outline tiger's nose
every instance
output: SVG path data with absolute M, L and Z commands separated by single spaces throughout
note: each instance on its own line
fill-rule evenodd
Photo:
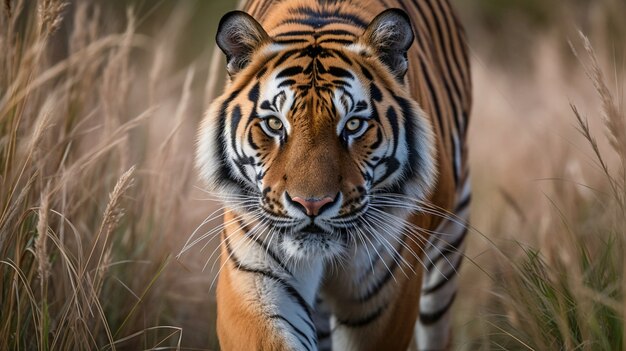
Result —
M 293 204 L 309 216 L 315 216 L 319 215 L 321 209 L 326 205 L 334 202 L 335 199 L 327 196 L 321 199 L 311 198 L 305 199 L 301 197 L 295 197 L 291 198 L 287 193 L 287 198 L 292 201 Z

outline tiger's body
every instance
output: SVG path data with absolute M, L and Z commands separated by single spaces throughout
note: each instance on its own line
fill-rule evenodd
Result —
M 442 350 L 450 348 L 450 309 L 456 293 L 456 272 L 461 264 L 470 196 L 465 137 L 471 105 L 471 82 L 464 34 L 447 0 L 316 0 L 248 0 L 244 12 L 233 12 L 223 17 L 217 36 L 219 47 L 225 52 L 231 80 L 223 95 L 213 102 L 201 127 L 197 160 L 204 178 L 230 209 L 225 211 L 221 247 L 221 269 L 217 291 L 219 340 L 223 350 L 406 350 L 415 336 L 419 350 Z

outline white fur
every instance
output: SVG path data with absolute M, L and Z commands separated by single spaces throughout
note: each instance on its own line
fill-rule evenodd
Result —
M 217 165 L 224 161 L 218 158 L 217 141 L 219 131 L 218 128 L 218 112 L 222 101 L 218 100 L 211 104 L 201 123 L 198 138 L 196 152 L 196 164 L 200 171 L 200 175 L 207 184 L 211 191 L 218 191 L 216 179 Z

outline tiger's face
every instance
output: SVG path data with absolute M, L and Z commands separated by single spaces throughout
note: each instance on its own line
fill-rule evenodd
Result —
M 376 202 L 377 196 L 392 193 L 422 200 L 431 189 L 434 176 L 434 150 L 430 124 L 417 105 L 408 95 L 403 80 L 407 65 L 406 53 L 413 39 L 410 23 L 402 13 L 386 11 L 375 19 L 365 32 L 350 45 L 314 36 L 308 40 L 286 43 L 270 37 L 254 19 L 242 12 L 234 12 L 223 17 L 218 33 L 218 44 L 226 54 L 231 82 L 222 96 L 212 103 L 201 128 L 197 158 L 199 166 L 212 191 L 220 193 L 229 206 L 255 224 L 255 235 L 261 238 L 279 236 L 273 241 L 289 256 L 296 259 L 324 256 L 334 257 L 343 253 L 355 242 L 354 234 L 368 235 L 374 225 L 363 220 L 373 211 L 391 211 L 382 201 Z

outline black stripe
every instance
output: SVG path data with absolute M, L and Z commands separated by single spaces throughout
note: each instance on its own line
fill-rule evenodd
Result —
M 328 331 L 320 331 L 318 330 L 316 334 L 318 340 L 322 340 L 330 337 L 332 334 L 330 330 Z
M 260 269 L 246 266 L 239 260 L 233 251 L 230 245 L 230 241 L 227 237 L 223 239 L 227 252 L 229 256 L 228 258 L 233 261 L 234 264 L 237 269 L 249 273 L 258 274 L 271 279 L 282 283 L 284 281 L 273 273 L 267 270 Z
M 440 251 L 438 256 L 432 259 L 425 263 L 425 268 L 427 271 L 433 268 L 433 266 L 441 260 L 442 260 L 446 253 L 453 253 L 458 251 L 458 249 L 463 242 L 468 232 L 468 228 L 464 228 L 464 230 L 461 234 L 455 241 L 451 243 L 447 243 L 444 247 L 439 250 Z
M 280 78 L 291 77 L 295 75 L 299 74 L 303 72 L 303 68 L 300 66 L 294 66 L 286 68 L 279 73 L 278 74 L 276 78 Z
M 349 45 L 354 43 L 354 40 L 343 39 L 335 38 L 330 38 L 326 39 L 323 39 L 317 42 L 320 44 L 327 43 L 335 43 L 340 44 Z
M 460 255 L 455 263 L 456 264 L 451 265 L 448 271 L 444 273 L 441 273 L 441 278 L 439 282 L 431 286 L 425 287 L 421 290 L 421 295 L 425 295 L 433 293 L 437 291 L 447 284 L 458 272 L 460 268 L 463 261 L 463 255 Z
M 354 78 L 353 74 L 349 71 L 345 69 L 338 67 L 334 66 L 330 66 L 328 70 L 328 73 L 337 77 L 342 78 L 347 78 L 354 79 Z
M 237 219 L 239 225 L 243 230 L 246 236 L 246 237 L 250 238 L 264 250 L 278 265 L 290 275 L 293 276 L 293 275 L 284 263 L 273 250 L 269 248 L 265 242 L 261 241 L 258 237 L 254 236 L 250 236 L 248 235 L 250 231 L 247 225 L 242 221 L 239 216 Z
M 383 96 L 381 91 L 378 87 L 373 81 L 370 85 L 370 96 L 374 101 L 378 102 L 382 101 Z
M 227 117 L 227 110 L 229 105 L 241 92 L 241 90 L 236 90 L 223 102 L 220 108 L 217 140 L 217 144 L 220 162 L 218 166 L 218 182 L 222 185 L 226 183 L 242 188 L 247 186 L 240 180 L 232 178 L 232 171 L 230 165 L 226 160 L 228 159 L 226 148 L 228 144 L 225 139 L 225 128 Z
M 359 276 L 358 281 L 362 281 L 367 279 L 369 274 L 374 274 L 377 269 L 379 264 L 382 260 L 382 258 L 377 255 L 370 255 L 370 260 L 369 264 L 362 274 Z M 379 242 L 379 246 L 375 248 L 372 242 L 372 250 L 374 250 L 374 252 L 380 252 L 379 247 L 383 247 L 383 244 Z M 356 215 L 359 216 L 359 214 Z
M 454 21 L 454 14 L 448 3 L 446 1 L 447 13 L 442 2 L 439 2 L 438 5 L 442 13 L 445 13 L 444 17 L 446 21 L 450 41 L 450 45 L 452 50 L 452 55 L 453 63 L 457 70 L 462 81 L 463 86 L 466 87 L 467 72 L 464 71 L 462 67 L 468 68 L 468 65 L 462 66 L 459 59 L 458 53 L 458 49 L 464 52 L 464 42 L 459 37 L 459 33 L 461 29 Z M 456 42 L 459 45 L 455 45 Z
M 393 106 L 389 106 L 386 112 L 386 116 L 391 126 L 392 130 L 393 137 L 394 143 L 393 152 L 391 152 L 395 155 L 397 151 L 399 140 L 399 128 L 398 116 Z M 413 116 L 406 116 L 407 118 L 411 118 Z
M 307 303 L 293 286 L 292 286 L 281 280 L 281 283 L 290 296 L 296 300 L 300 306 L 306 313 L 308 318 L 311 319 L 311 313 L 309 305 Z
M 274 67 L 277 67 L 283 63 L 292 56 L 296 54 L 300 51 L 299 49 L 296 49 L 292 50 L 286 51 L 280 54 L 280 55 L 274 64 Z
M 431 3 L 427 1 L 426 3 L 429 8 L 435 22 L 439 39 L 439 46 L 444 54 L 440 59 L 443 60 L 446 65 L 446 72 L 450 75 L 450 79 L 454 85 L 455 91 L 459 99 L 462 96 L 460 88 L 458 86 L 454 76 L 452 68 L 448 59 L 454 58 L 454 52 L 449 52 L 453 49 L 452 47 L 451 36 L 452 32 L 448 22 L 443 19 Z M 442 26 L 446 26 L 448 35 L 444 37 Z M 442 12 L 445 12 L 438 1 L 434 1 Z M 461 73 L 460 68 L 457 63 L 456 67 L 460 75 Z
M 349 31 L 345 30 L 335 29 L 335 30 L 305 31 L 302 30 L 298 31 L 289 31 L 277 34 L 275 37 L 296 36 L 309 36 L 320 37 L 326 35 L 340 35 L 355 36 L 355 34 Z
M 346 22 L 352 23 L 364 28 L 368 25 L 363 19 L 358 16 L 354 14 L 347 13 L 336 10 L 333 13 L 325 9 L 315 9 L 308 7 L 303 6 L 288 10 L 293 14 L 297 14 L 307 16 L 307 20 L 323 20 L 330 21 L 330 23 L 337 22 Z
M 240 156 L 237 149 L 237 145 L 239 138 L 237 135 L 237 131 L 241 118 L 241 109 L 239 105 L 235 105 L 233 109 L 231 115 L 231 144 L 233 149 L 238 156 Z
M 249 101 L 256 103 L 259 98 L 260 90 L 260 84 L 258 81 L 250 90 L 248 94 L 248 97 Z
M 440 129 L 443 135 L 443 130 L 444 126 L 442 112 L 440 102 L 438 98 L 436 90 L 430 75 L 430 72 L 423 61 L 420 62 L 421 66 L 422 75 L 425 80 L 433 102 L 433 106 L 435 110 L 436 117 L 439 123 Z M 454 143 L 452 138 L 450 141 L 453 146 Z
M 278 34 L 274 36 L 276 38 L 288 36 L 305 36 L 312 35 L 317 32 L 311 30 L 309 31 L 289 31 L 281 33 Z
M 264 66 L 264 67 L 260 69 L 257 73 L 255 77 L 258 79 L 260 79 L 267 71 L 267 66 Z
M 373 322 L 382 315 L 387 305 L 386 303 L 371 314 L 359 319 L 341 319 L 337 318 L 337 322 L 342 325 L 349 327 L 356 328 L 365 326 Z
M 371 73 L 364 65 L 360 64 L 359 65 L 360 67 L 362 72 L 366 79 L 371 80 L 369 81 L 373 80 L 373 75 Z
M 296 80 L 290 79 L 286 79 L 278 85 L 278 88 L 282 88 L 288 86 L 290 86 L 296 84 Z
M 324 30 L 316 31 L 315 34 L 316 36 L 333 35 L 342 35 L 351 36 L 355 37 L 356 35 L 350 31 L 338 29 L 335 29 L 331 30 Z
M 357 102 L 353 111 L 355 113 L 357 113 L 366 110 L 368 106 L 367 102 L 363 100 L 361 100 Z
M 267 317 L 270 319 L 279 319 L 286 323 L 300 336 L 307 341 L 308 345 L 304 345 L 306 344 L 300 339 L 302 338 L 297 338 L 302 345 L 304 347 L 308 350 L 312 350 L 315 346 L 314 344 L 307 335 L 293 324 L 287 319 L 284 317 L 280 315 L 276 314 L 277 315 L 271 315 Z
M 346 87 L 351 88 L 352 86 L 352 85 L 344 81 L 337 79 L 333 80 L 332 79 L 332 84 L 337 85 L 335 86 L 343 88 Z
M 377 163 L 377 166 L 384 163 L 386 167 L 385 174 L 378 179 L 373 186 L 374 187 L 382 183 L 390 177 L 394 173 L 400 168 L 400 164 L 398 160 L 394 156 L 397 151 L 399 139 L 399 126 L 397 118 L 397 114 L 393 106 L 389 106 L 386 113 L 386 116 L 391 126 L 393 136 L 392 140 L 394 141 L 393 150 L 390 157 L 384 157 L 381 161 Z
M 274 273 L 267 270 L 249 267 L 241 263 L 232 250 L 228 238 L 224 238 L 223 241 L 227 250 L 229 257 L 233 262 L 236 269 L 249 273 L 261 275 L 274 281 L 278 284 L 282 286 L 286 291 L 300 306 L 306 313 L 308 318 L 311 319 L 311 309 L 306 301 L 302 297 L 295 288 L 281 278 L 275 275 Z
M 254 142 L 254 135 L 251 131 L 250 133 L 249 131 L 247 139 L 250 146 L 253 150 L 258 150 L 260 149 L 259 145 Z
M 436 22 L 440 41 L 439 45 L 444 54 L 440 59 L 444 64 L 446 66 L 441 68 L 448 74 L 441 78 L 444 82 L 449 99 L 450 104 L 453 109 L 453 118 L 458 134 L 462 134 L 463 128 L 459 119 L 463 118 L 462 113 L 459 113 L 459 108 L 457 105 L 457 101 L 461 101 L 463 95 L 462 94 L 450 63 L 450 59 L 454 59 L 454 50 L 452 48 L 450 28 L 446 26 L 448 31 L 448 36 L 443 36 L 442 26 L 447 24 L 447 21 L 441 18 L 432 4 L 427 3 L 432 12 L 435 22 Z M 455 99 L 449 86 L 451 85 L 457 98 Z M 458 66 L 457 64 L 457 70 L 460 70 Z
M 269 8 L 269 6 L 274 2 L 272 1 L 264 1 L 266 2 L 262 2 L 262 7 L 256 11 L 258 15 L 258 17 L 259 18 L 265 17 L 264 16 L 265 14 Z M 256 17 L 257 17 L 257 16 L 253 16 Z M 248 3 L 250 3 L 249 1 Z
M 441 309 L 432 313 L 428 313 L 420 312 L 420 322 L 424 325 L 431 325 L 439 321 L 446 313 L 451 307 L 456 297 L 456 293 L 452 295 L 452 296 L 449 302 Z
M 471 89 L 470 84 L 470 80 L 469 63 L 467 57 L 467 47 L 464 32 L 464 28 L 458 19 L 455 12 L 447 1 L 440 5 L 443 9 L 444 3 L 447 8 L 447 14 L 446 18 L 448 21 L 448 27 L 452 29 L 451 35 L 454 34 L 453 37 L 458 44 L 454 46 L 459 50 L 454 50 L 456 63 L 457 63 L 466 92 Z M 461 51 L 461 59 L 464 62 L 459 62 L 458 51 Z M 462 66 L 465 69 L 461 69 Z
M 306 39 L 296 38 L 292 39 L 279 39 L 275 40 L 275 43 L 282 44 L 287 44 L 287 45 L 291 44 L 306 43 L 307 43 L 311 40 Z
M 435 90 L 435 86 L 430 75 L 430 71 L 428 70 L 424 61 L 420 61 L 422 70 L 422 76 L 426 81 L 426 85 L 428 86 L 428 90 L 433 100 L 433 104 L 435 109 L 435 113 L 439 122 L 439 126 L 443 128 L 443 123 L 441 111 L 441 106 L 439 102 L 439 98 L 437 96 L 437 91 Z
M 366 294 L 357 298 L 358 302 L 362 303 L 366 302 L 376 296 L 387 284 L 391 279 L 398 266 L 400 265 L 400 260 L 402 256 L 402 252 L 404 251 L 404 245 L 400 244 L 399 243 L 400 249 L 395 248 L 394 247 L 395 251 L 392 256 L 392 261 L 390 262 L 393 266 L 389 268 L 389 264 L 386 264 L 387 269 L 384 277 L 375 284 L 373 288 L 369 290 Z M 400 239 L 404 241 L 404 237 Z
M 431 3 L 427 1 L 425 2 L 431 11 L 424 11 L 424 8 L 419 4 L 422 2 L 413 0 L 414 4 L 418 7 L 420 16 L 423 23 L 431 30 L 430 43 L 430 49 L 431 55 L 439 57 L 435 61 L 442 72 L 447 72 L 450 74 L 448 64 L 445 59 L 445 52 L 447 51 L 443 42 L 444 39 L 438 17 L 435 13 Z M 447 96 L 449 105 L 452 109 L 453 116 L 452 117 L 457 133 L 460 132 L 458 108 L 454 101 L 448 80 L 443 73 L 442 80 L 444 84 L 443 87 Z M 450 134 L 450 143 L 452 147 L 452 159 L 455 160 L 461 155 L 457 155 L 454 138 L 454 131 L 449 130 Z M 454 172 L 453 173 L 455 185 L 459 183 L 459 171 L 453 163 Z M 429 83 L 429 91 L 433 92 L 432 96 L 435 97 L 436 93 L 430 77 L 425 77 Z M 441 50 L 436 50 L 434 34 L 435 30 L 439 40 L 438 46 Z M 433 19 L 435 28 L 433 30 L 433 22 L 427 19 L 426 13 L 430 13 Z M 441 122 L 441 105 L 437 105 L 437 112 Z M 441 60 L 444 60 L 446 67 L 442 67 Z M 422 60 L 422 71 L 425 72 L 424 63 Z M 443 52 L 440 58 L 439 51 Z
M 351 59 L 349 58 L 344 54 L 341 51 L 337 50 L 328 49 L 328 51 L 346 63 L 346 64 L 351 65 L 353 64 Z
M 455 212 L 457 213 L 461 211 L 467 207 L 471 202 L 471 197 L 472 199 L 471 193 L 470 193 L 456 205 Z
M 327 25 L 340 23 L 356 25 L 364 29 L 367 26 L 361 22 L 357 23 L 349 18 L 338 17 L 336 18 L 315 18 L 293 19 L 289 19 L 282 22 L 278 25 L 297 24 L 308 26 L 314 28 L 319 28 L 327 26 Z
M 316 333 L 316 328 L 310 320 L 305 317 L 301 316 L 298 313 L 298 317 L 315 333 Z
M 419 153 L 414 151 L 415 149 L 415 141 L 413 137 L 415 134 L 415 120 L 414 116 L 415 112 L 410 104 L 407 100 L 396 95 L 392 94 L 394 98 L 402 110 L 402 114 L 404 117 L 404 124 L 407 146 L 409 151 L 408 156 L 408 167 L 404 170 L 408 173 L 402 177 L 405 179 L 414 179 L 415 173 L 420 172 L 424 169 L 424 160 L 421 158 Z
M 274 107 L 273 107 L 269 101 L 270 100 L 264 100 L 260 105 L 259 107 L 264 110 L 268 110 L 275 111 Z

